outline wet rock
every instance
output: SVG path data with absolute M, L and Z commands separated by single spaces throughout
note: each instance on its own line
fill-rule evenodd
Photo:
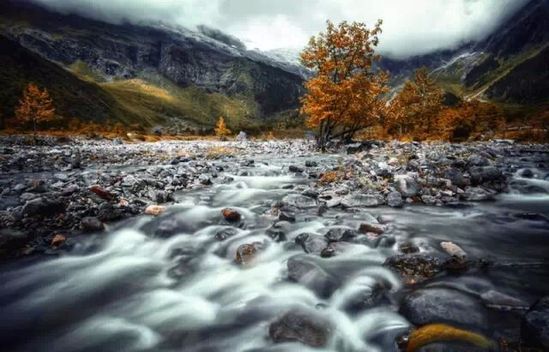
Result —
M 472 154 L 468 159 L 467 163 L 472 166 L 487 166 L 490 164 L 489 160 L 485 157 L 478 154 Z
M 205 185 L 212 185 L 212 182 L 209 176 L 205 174 L 201 174 L 198 178 L 200 184 Z
M 485 306 L 494 309 L 500 310 L 504 310 L 521 309 L 528 308 L 528 305 L 523 301 L 519 299 L 497 291 L 495 290 L 489 290 L 482 293 L 480 297 Z
M 275 343 L 292 342 L 299 342 L 306 345 L 319 348 L 326 346 L 331 336 L 332 328 L 327 320 L 321 317 L 316 312 L 306 311 L 301 309 L 288 312 L 270 324 L 269 329 L 269 336 Z
M 167 208 L 165 206 L 155 205 L 150 205 L 146 207 L 144 211 L 144 214 L 153 216 L 157 216 L 165 212 Z
M 384 233 L 384 229 L 380 226 L 366 223 L 364 223 L 359 226 L 359 230 L 358 231 L 363 234 L 369 233 L 373 233 L 377 235 L 380 235 Z
M 493 166 L 487 166 L 483 167 L 474 167 L 469 170 L 471 181 L 471 185 L 475 186 L 490 182 L 501 181 L 504 177 L 501 171 L 497 168 Z
M 467 187 L 464 192 L 462 196 L 463 199 L 470 201 L 489 201 L 494 200 L 494 196 L 495 196 L 494 192 L 488 190 L 480 187 Z
M 289 171 L 291 172 L 298 173 L 302 173 L 304 171 L 303 168 L 299 167 L 295 165 L 290 165 L 289 167 Z
M 174 200 L 173 193 L 171 192 L 166 191 L 162 190 L 155 190 L 157 191 L 153 191 L 151 195 L 151 199 L 155 202 L 159 204 L 170 202 Z
M 459 246 L 452 242 L 444 241 L 440 243 L 441 248 L 449 255 L 453 257 L 455 257 L 461 260 L 465 260 L 467 256 L 466 252 Z
M 298 208 L 303 209 L 315 207 L 317 206 L 317 202 L 315 199 L 299 194 L 290 194 L 286 196 L 285 196 L 282 201 L 289 206 Z
M 112 193 L 98 185 L 93 185 L 95 186 L 91 186 L 89 190 L 93 193 L 97 195 L 98 197 L 107 201 L 111 201 L 114 199 L 114 195 Z
M 99 232 L 104 230 L 104 224 L 96 217 L 85 217 L 81 219 L 80 224 L 80 228 L 85 232 Z
M 399 249 L 400 252 L 406 254 L 418 253 L 421 250 L 416 245 L 410 242 L 407 242 L 400 244 L 398 249 Z
M 221 241 L 223 241 L 231 237 L 235 236 L 238 232 L 235 228 L 229 227 L 230 228 L 225 228 L 220 230 L 216 232 L 215 236 L 216 240 Z
M 302 233 L 295 238 L 295 242 L 301 246 L 305 252 L 313 254 L 320 255 L 324 249 L 328 246 L 328 240 L 323 236 L 315 234 L 306 233 Z
M 27 216 L 51 216 L 62 213 L 64 212 L 66 207 L 63 201 L 56 199 L 50 199 L 43 197 L 40 197 L 27 201 L 22 210 L 22 213 Z
M 240 221 L 242 217 L 240 213 L 236 210 L 231 208 L 226 208 L 221 211 L 221 212 L 225 220 L 230 223 L 235 223 Z
M 66 237 L 65 236 L 60 234 L 56 234 L 52 239 L 50 243 L 50 246 L 54 248 L 57 248 L 62 246 L 65 242 L 66 241 Z
M 335 227 L 330 229 L 329 229 L 327 233 L 326 232 L 325 237 L 329 242 L 348 241 L 352 240 L 359 234 L 352 229 L 344 227 Z
M 385 261 L 384 265 L 396 271 L 404 280 L 405 284 L 412 285 L 425 281 L 433 277 L 443 269 L 439 259 L 425 254 L 405 254 L 391 257 Z
M 239 246 L 236 251 L 235 260 L 236 263 L 242 265 L 250 264 L 256 256 L 257 252 L 260 247 L 260 243 L 254 243 L 250 244 L 244 244 Z
M 288 260 L 287 264 L 288 274 L 288 278 L 292 281 L 297 282 L 307 287 L 321 297 L 327 298 L 336 290 L 339 284 L 335 278 L 324 270 L 316 263 L 306 256 L 294 256 Z
M 401 193 L 397 191 L 393 191 L 388 194 L 386 199 L 387 203 L 390 207 L 398 208 L 403 206 L 403 201 Z
M 316 161 L 308 160 L 305 162 L 305 166 L 308 167 L 314 167 L 318 166 L 318 163 Z
M 23 231 L 11 230 L 3 228 L 5 229 L 0 229 L 0 256 L 13 256 L 27 244 L 31 239 L 28 233 Z
M 419 326 L 434 323 L 446 323 L 461 326 L 471 326 L 484 328 L 487 324 L 485 308 L 476 300 L 472 297 L 466 294 L 456 290 L 441 288 L 432 288 L 428 289 L 423 289 L 413 292 L 405 297 L 400 308 L 399 312 L 412 323 Z
M 283 221 L 291 222 L 292 223 L 296 221 L 295 214 L 291 213 L 287 211 L 282 211 L 279 213 L 278 220 Z
M 27 190 L 27 192 L 34 193 L 44 193 L 48 191 L 48 187 L 45 181 L 43 180 L 32 180 L 30 185 Z
M 350 195 L 345 197 L 341 199 L 340 203 L 343 208 L 366 207 L 376 207 L 383 204 L 383 200 L 379 196 L 375 195 L 365 194 L 356 194 L 354 195 Z
M 399 192 L 405 197 L 413 197 L 417 195 L 419 191 L 419 186 L 417 182 L 413 177 L 406 175 L 399 175 L 395 177 L 396 181 L 396 187 Z
M 321 251 L 320 256 L 323 258 L 329 258 L 335 256 L 337 252 L 335 248 L 334 247 L 329 245 L 329 246 L 325 248 Z
M 534 174 L 532 170 L 530 169 L 524 169 L 518 174 L 522 177 L 527 178 L 533 178 L 534 176 Z
M 456 168 L 451 168 L 445 171 L 444 177 L 450 180 L 452 184 L 458 187 L 463 188 L 467 186 L 469 182 L 468 181 L 464 176 L 461 171 Z
M 521 338 L 524 344 L 529 347 L 539 348 L 543 350 L 549 350 L 549 296 L 546 296 L 533 305 L 530 309 L 524 316 L 521 323 Z

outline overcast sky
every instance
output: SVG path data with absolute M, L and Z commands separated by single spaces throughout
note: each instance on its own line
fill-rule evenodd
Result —
M 202 24 L 220 29 L 241 39 L 251 49 L 267 50 L 281 48 L 301 49 L 312 35 L 324 29 L 326 19 L 336 22 L 343 20 L 366 22 L 371 27 L 379 17 L 384 20 L 380 49 L 383 53 L 401 57 L 426 53 L 434 50 L 454 47 L 466 41 L 479 39 L 488 34 L 505 18 L 530 0 L 34 0 L 57 10 L 76 13 L 90 17 L 115 22 L 126 20 L 133 22 L 161 21 L 183 25 L 190 28 Z

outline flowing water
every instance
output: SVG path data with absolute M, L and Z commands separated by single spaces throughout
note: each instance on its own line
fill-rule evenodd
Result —
M 439 241 L 450 240 L 458 244 L 472 257 L 494 261 L 494 266 L 485 271 L 475 271 L 458 276 L 442 275 L 427 285 L 453 286 L 478 295 L 493 290 L 518 298 L 529 304 L 549 292 L 548 273 L 549 225 L 546 219 L 524 215 L 535 212 L 549 217 L 549 196 L 508 193 L 494 202 L 456 208 L 411 206 L 399 210 L 385 207 L 355 211 L 330 210 L 319 218 L 316 201 L 311 198 L 305 199 L 290 187 L 308 182 L 304 177 L 287 174 L 288 159 L 257 159 L 254 166 L 246 168 L 247 176 L 233 176 L 232 182 L 177 195 L 177 203 L 159 218 L 141 217 L 113 226 L 107 233 L 80 238 L 70 252 L 53 259 L 33 259 L 4 265 L 0 270 L 0 344 L 5 351 L 307 351 L 307 347 L 300 344 L 274 344 L 269 337 L 269 324 L 283 313 L 303 307 L 312 308 L 336 328 L 326 351 L 391 351 L 397 349 L 393 340 L 411 326 L 398 312 L 398 301 L 408 290 L 394 273 L 382 265 L 386 258 L 395 254 L 398 243 L 410 241 L 422 248 L 439 248 Z M 324 234 L 329 226 L 348 226 L 356 228 L 360 223 L 371 221 L 381 215 L 387 220 L 390 235 L 396 237 L 396 243 L 369 245 L 346 243 L 336 257 L 325 259 L 311 255 L 307 256 L 326 272 L 339 279 L 340 285 L 331 295 L 322 295 L 305 285 L 287 280 L 287 260 L 296 255 L 307 255 L 293 241 L 302 232 Z M 272 203 L 283 199 L 299 205 L 295 223 L 285 225 L 286 241 L 277 242 L 265 233 L 274 220 L 270 213 Z M 494 337 L 519 325 L 518 313 L 493 310 L 486 333 Z M 233 236 L 223 241 L 216 240 L 215 234 L 230 227 L 220 216 L 221 209 L 228 206 L 236 209 L 244 216 L 244 224 L 235 230 Z M 373 291 L 380 282 L 389 289 L 385 298 L 365 310 L 351 305 L 358 294 Z M 240 244 L 260 242 L 262 247 L 252 264 L 243 266 L 235 263 L 235 252 Z M 549 190 L 549 181 L 542 178 L 527 181 Z M 323 163 L 336 163 L 335 159 L 321 158 Z

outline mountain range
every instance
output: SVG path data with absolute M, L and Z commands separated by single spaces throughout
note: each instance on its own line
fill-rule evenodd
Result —
M 309 72 L 299 64 L 288 50 L 279 50 L 266 53 L 247 49 L 238 39 L 217 30 L 202 26 L 195 30 L 158 23 L 145 25 L 111 24 L 67 14 L 53 12 L 27 1 L 3 0 L 0 4 L 0 83 L 3 88 L 0 92 L 0 113 L 5 117 L 13 116 L 13 110 L 25 85 L 31 81 L 49 89 L 60 115 L 102 123 L 106 122 L 151 127 L 158 125 L 169 126 L 177 132 L 198 132 L 211 128 L 219 116 L 225 116 L 230 128 L 252 130 L 282 120 L 288 122 L 295 121 L 298 114 L 299 98 L 304 92 L 303 83 Z M 427 66 L 438 81 L 449 93 L 462 98 L 477 98 L 515 105 L 545 105 L 549 99 L 549 0 L 532 0 L 488 37 L 478 42 L 465 44 L 458 48 L 405 59 L 384 58 L 380 65 L 391 73 L 396 88 L 418 67 Z

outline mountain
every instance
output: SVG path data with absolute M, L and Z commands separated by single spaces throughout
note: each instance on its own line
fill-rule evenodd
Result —
M 384 58 L 380 66 L 392 73 L 394 86 L 400 84 L 417 68 L 425 66 L 431 69 L 432 74 L 447 91 L 467 99 L 480 98 L 504 103 L 529 105 L 549 103 L 549 0 L 531 0 L 515 14 L 506 20 L 488 37 L 478 42 L 464 44 L 458 48 L 400 60 Z
M 2 40 L 23 54 L 22 66 L 47 67 L 56 73 L 55 80 L 47 79 L 42 70 L 18 69 L 3 65 L 0 71 L 11 70 L 10 74 L 0 73 L 0 83 L 11 92 L 23 90 L 21 85 L 28 81 L 40 82 L 52 91 L 60 113 L 85 119 L 98 120 L 107 114 L 112 120 L 128 124 L 136 123 L 148 126 L 159 124 L 181 124 L 188 127 L 211 126 L 219 115 L 225 115 L 231 127 L 248 127 L 295 113 L 304 88 L 301 68 L 257 52 L 248 51 L 231 37 L 203 26 L 196 31 L 159 24 L 153 25 L 109 24 L 72 15 L 55 13 L 26 1 L 3 0 L 0 4 L 0 33 Z M 65 103 L 60 102 L 65 99 L 64 93 L 77 91 L 91 99 L 82 102 L 83 106 L 69 108 L 70 99 Z M 3 97 L 0 103 L 4 107 L 6 117 L 13 114 L 13 94 L 10 98 Z M 103 98 L 97 98 L 76 87 L 84 87 Z M 57 80 L 63 81 L 66 89 L 56 91 Z

